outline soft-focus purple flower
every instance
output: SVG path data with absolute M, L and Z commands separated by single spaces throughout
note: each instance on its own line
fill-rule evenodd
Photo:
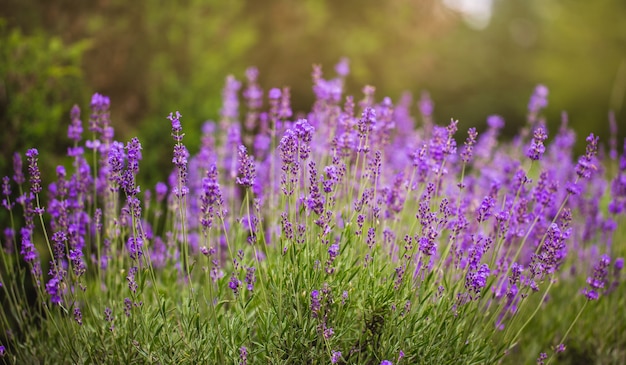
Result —
M 163 201 L 167 193 L 168 188 L 166 184 L 162 182 L 157 182 L 155 186 L 156 198 L 157 203 L 159 203 Z
M 483 200 L 476 213 L 477 217 L 476 218 L 479 223 L 486 221 L 492 214 L 493 212 L 492 211 L 495 206 L 496 202 L 494 198 L 490 196 L 486 196 Z
M 130 298 L 126 297 L 124 300 L 124 311 L 126 316 L 129 317 L 130 317 L 132 308 L 132 301 Z
M 527 157 L 534 161 L 541 159 L 545 151 L 545 148 L 543 142 L 547 139 L 547 135 L 543 127 L 539 125 L 539 127 L 535 129 L 534 135 L 529 148 L 526 153 Z
M 335 65 L 335 71 L 340 77 L 344 77 L 348 75 L 350 71 L 349 63 L 349 59 L 345 57 L 342 57 L 339 62 Z
M 60 286 L 62 279 L 61 274 L 56 274 L 45 284 L 46 291 L 50 296 L 50 300 L 52 304 L 60 304 L 62 300 L 61 297 L 62 294 Z
M 312 316 L 313 318 L 317 318 L 319 316 L 319 312 L 321 308 L 320 298 L 320 294 L 318 290 L 313 290 L 311 293 L 311 305 L 310 310 L 311 308 Z
M 261 108 L 262 104 L 263 92 L 259 86 L 257 82 L 258 74 L 258 69 L 255 67 L 249 67 L 245 73 L 248 85 L 244 91 L 243 95 L 247 102 L 249 109 L 257 109 Z
M 75 142 L 80 141 L 83 131 L 82 123 L 80 119 L 80 108 L 75 104 L 72 108 L 70 113 L 71 123 L 68 128 L 68 138 Z
M 324 339 L 328 340 L 329 339 L 334 335 L 334 329 L 331 327 L 325 327 L 323 330 L 323 335 Z
M 7 199 L 11 194 L 10 179 L 7 175 L 3 177 L 2 189 L 2 193 Z M 11 207 L 9 205 L 8 200 L 5 199 L 3 202 L 3 206 L 10 211 Z
M 291 107 L 290 98 L 290 89 L 287 87 L 283 87 L 281 95 L 280 105 L 277 111 L 279 117 L 283 119 L 285 119 L 289 118 L 293 115 Z
M 497 130 L 501 129 L 505 126 L 504 120 L 501 116 L 497 115 L 490 115 L 487 119 L 487 124 L 489 128 Z
M 555 350 L 556 353 L 561 353 L 565 351 L 566 350 L 566 346 L 562 343 L 558 345 Z
M 537 363 L 537 365 L 544 365 L 546 359 L 547 361 L 548 357 L 547 353 L 540 353 L 540 354 L 536 361 Z
M 390 361 L 388 360 L 384 360 L 382 361 L 381 361 L 380 365 L 392 365 L 394 364 Z
M 13 164 L 14 172 L 13 179 L 16 184 L 20 185 L 24 183 L 25 182 L 25 178 L 23 172 L 23 166 L 22 159 L 20 153 L 16 152 L 13 156 Z
M 82 326 L 83 324 L 81 311 L 79 307 L 75 307 L 73 312 L 74 314 L 74 319 L 78 324 Z
M 588 179 L 592 176 L 592 171 L 596 171 L 598 169 L 595 163 L 595 156 L 597 152 L 598 148 L 598 142 L 599 138 L 595 136 L 592 132 L 586 139 L 587 143 L 586 149 L 586 153 L 580 157 L 576 166 L 576 172 L 579 177 Z
M 431 117 L 433 113 L 434 109 L 434 103 L 431 98 L 429 93 L 425 91 L 421 93 L 421 97 L 418 104 L 420 112 L 424 117 Z
M 481 264 L 476 271 L 469 271 L 466 276 L 465 288 L 469 291 L 478 294 L 485 286 L 488 278 L 490 274 L 489 268 L 487 264 Z
M 139 236 L 130 236 L 127 241 L 127 245 L 126 246 L 129 253 L 130 258 L 133 260 L 139 260 L 143 255 L 143 239 Z
M 342 355 L 341 351 L 337 351 L 333 350 L 331 353 L 331 363 L 333 364 L 337 364 L 340 359 L 341 359 Z
M 248 355 L 248 351 L 246 347 L 245 346 L 241 346 L 240 348 L 239 361 L 239 365 L 247 365 Z
M 4 357 L 5 356 L 7 352 L 6 351 L 6 347 L 4 345 L 0 345 L 0 357 Z
M 15 251 L 14 250 L 15 230 L 10 227 L 6 227 L 3 232 L 5 239 L 5 244 L 3 248 L 7 254 L 11 254 Z
M 478 135 L 476 128 L 470 128 L 468 131 L 468 137 L 465 142 L 463 151 L 461 153 L 461 158 L 464 163 L 468 163 L 472 157 L 473 153 L 473 148 L 476 142 L 476 139 Z
M 127 282 L 129 290 L 134 294 L 136 294 L 138 287 L 138 285 L 136 281 L 136 275 L 138 271 L 138 267 L 134 266 L 129 269 L 127 276 Z
M 313 90 L 315 94 L 318 101 L 323 101 L 327 102 L 336 103 L 340 102 L 343 89 L 343 83 L 341 79 L 326 80 L 322 78 L 322 73 L 320 65 L 314 65 L 312 74 L 314 83 Z
M 249 291 L 253 291 L 255 282 L 256 282 L 255 270 L 257 270 L 253 267 L 250 267 L 246 269 L 246 275 L 244 279 L 244 280 L 247 285 L 247 290 Z
M 90 116 L 89 123 L 89 131 L 95 132 L 103 134 L 107 134 L 106 138 L 110 137 L 109 115 L 110 101 L 109 97 L 102 95 L 98 93 L 94 93 L 92 97 L 90 106 L 92 112 Z
M 105 307 L 104 313 L 105 315 L 105 321 L 110 323 L 109 330 L 112 332 L 114 329 L 114 325 L 113 323 L 114 319 L 112 311 L 109 307 Z
M 281 98 L 281 90 L 277 88 L 271 88 L 268 94 L 268 98 L 271 99 L 277 100 Z
M 542 109 L 546 107 L 548 103 L 547 99 L 548 93 L 548 89 L 546 86 L 539 84 L 541 85 L 537 85 L 529 101 L 528 108 L 529 113 L 534 114 L 538 113 Z
M 241 87 L 241 83 L 234 78 L 236 77 L 229 75 L 226 79 L 226 83 L 222 93 L 222 100 L 223 104 L 220 113 L 221 117 L 225 120 L 233 121 L 237 120 L 239 111 L 239 100 L 237 94 Z
M 233 271 L 233 274 L 231 275 L 231 279 L 228 284 L 229 288 L 233 291 L 233 293 L 235 296 L 239 294 L 239 289 L 241 285 L 241 282 L 237 277 Z
M 340 250 L 339 244 L 332 244 L 329 248 L 328 250 L 329 256 L 333 259 L 337 257 L 339 253 L 339 248 Z
M 20 232 L 22 237 L 20 254 L 21 254 L 26 262 L 33 262 L 37 257 L 37 251 L 31 239 L 32 232 L 29 228 L 23 227 Z
M 608 270 L 610 263 L 610 257 L 607 255 L 602 255 L 599 261 L 595 264 L 593 268 L 593 272 L 591 276 L 587 278 L 588 288 L 583 289 L 583 293 L 587 298 L 589 300 L 596 300 L 599 298 L 600 290 L 605 288 L 608 279 Z
M 360 138 L 364 138 L 370 134 L 373 130 L 376 124 L 376 109 L 369 107 L 363 111 L 361 118 L 357 121 L 357 126 Z

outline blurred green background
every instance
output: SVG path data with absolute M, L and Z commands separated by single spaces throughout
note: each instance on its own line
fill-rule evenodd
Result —
M 119 140 L 125 141 L 138 134 L 144 146 L 143 178 L 151 183 L 165 178 L 165 167 L 171 158 L 168 113 L 179 109 L 192 153 L 199 143 L 197 136 L 203 121 L 218 118 L 224 79 L 229 73 L 242 80 L 247 66 L 258 66 L 260 83 L 263 88 L 291 86 L 294 111 L 307 111 L 312 104 L 311 65 L 320 63 L 329 77 L 334 74 L 334 64 L 343 56 L 349 57 L 352 71 L 348 81 L 348 92 L 359 97 L 364 84 L 375 85 L 377 100 L 390 95 L 396 102 L 404 91 L 411 91 L 415 100 L 426 89 L 435 103 L 435 118 L 444 125 L 451 118 L 459 118 L 461 131 L 473 126 L 483 129 L 487 115 L 500 113 L 507 122 L 507 135 L 513 135 L 525 120 L 528 99 L 535 85 L 541 82 L 550 88 L 549 105 L 545 112 L 552 133 L 556 132 L 562 110 L 567 111 L 579 137 L 578 151 L 582 151 L 584 136 L 593 130 L 608 144 L 608 111 L 615 111 L 621 142 L 625 134 L 626 46 L 626 2 L 622 0 L 391 0 L 384 1 L 292 0 L 247 1 L 243 0 L 188 0 L 173 2 L 158 0 L 0 0 L 0 121 L 2 128 L 0 172 L 11 174 L 10 157 L 13 151 L 35 146 L 52 153 L 41 158 L 51 163 L 64 153 L 67 144 L 66 131 L 71 106 L 76 103 L 82 106 L 84 123 L 88 118 L 88 102 L 92 91 L 111 96 L 113 123 Z

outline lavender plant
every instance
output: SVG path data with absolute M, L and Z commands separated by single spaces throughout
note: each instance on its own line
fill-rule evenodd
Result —
M 455 119 L 445 126 L 434 124 L 432 99 L 425 93 L 418 104 L 420 115 L 412 117 L 409 95 L 395 105 L 388 97 L 376 102 L 374 87 L 364 87 L 362 100 L 344 94 L 344 81 L 350 70 L 346 59 L 340 62 L 336 78 L 325 80 L 320 66 L 313 69 L 313 85 L 316 101 L 308 114 L 291 111 L 289 88 L 269 90 L 265 99 L 254 68 L 247 71 L 245 85 L 230 76 L 226 83 L 221 119 L 203 126 L 200 151 L 192 155 L 185 146 L 184 119 L 178 111 L 170 114 L 173 168 L 168 180 L 145 190 L 136 184 L 144 148 L 136 137 L 125 144 L 115 140 L 109 117 L 110 99 L 98 94 L 93 95 L 88 126 L 89 136 L 85 136 L 78 106 L 72 109 L 69 130 L 71 167 L 58 166 L 56 180 L 44 190 L 39 172 L 37 148 L 26 151 L 27 180 L 20 153 L 14 156 L 14 172 L 3 178 L 3 205 L 11 222 L 3 230 L 0 277 L 2 335 L 0 353 L 3 363 L 224 363 L 441 364 L 515 362 L 532 343 L 533 327 L 564 305 L 551 297 L 576 304 L 574 314 L 549 334 L 530 355 L 540 363 L 549 363 L 566 352 L 577 323 L 606 307 L 597 305 L 621 288 L 624 248 L 611 242 L 626 209 L 626 143 L 620 156 L 613 141 L 609 160 L 599 150 L 599 138 L 589 135 L 585 155 L 573 159 L 574 132 L 568 128 L 566 115 L 552 141 L 541 111 L 547 104 L 548 89 L 539 85 L 530 99 L 527 124 L 511 143 L 497 140 L 505 121 L 499 116 L 488 117 L 486 130 L 479 134 L 474 127 L 461 136 Z

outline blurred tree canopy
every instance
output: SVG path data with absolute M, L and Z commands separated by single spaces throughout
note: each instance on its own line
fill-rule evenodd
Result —
M 417 98 L 426 89 L 435 102 L 435 115 L 441 124 L 452 118 L 459 118 L 461 130 L 474 126 L 482 129 L 489 114 L 501 114 L 505 119 L 511 136 L 526 119 L 527 101 L 535 85 L 543 82 L 550 90 L 549 105 L 545 112 L 553 134 L 565 109 L 580 138 L 592 131 L 599 133 L 606 143 L 609 136 L 607 114 L 612 109 L 620 126 L 620 142 L 626 135 L 626 114 L 623 107 L 626 83 L 626 3 L 622 0 L 600 0 L 593 2 L 574 0 L 492 0 L 490 21 L 484 29 L 474 29 L 464 22 L 462 14 L 438 0 L 341 1 L 321 0 L 228 0 L 187 0 L 176 2 L 157 0 L 103 0 L 84 2 L 65 0 L 3 0 L 0 14 L 9 29 L 16 29 L 27 37 L 45 36 L 64 42 L 68 57 L 82 62 L 82 81 L 87 89 L 109 95 L 112 101 L 113 122 L 120 139 L 125 140 L 136 134 L 153 152 L 144 156 L 148 164 L 169 162 L 169 126 L 164 117 L 171 111 L 180 110 L 192 152 L 199 141 L 194 137 L 204 120 L 218 118 L 224 78 L 231 73 L 242 80 L 246 67 L 254 65 L 260 70 L 259 81 L 264 88 L 290 86 L 295 110 L 308 110 L 313 100 L 310 75 L 312 64 L 322 64 L 327 75 L 333 73 L 333 66 L 343 56 L 349 57 L 352 71 L 348 81 L 348 91 L 358 96 L 364 84 L 375 85 L 377 98 L 390 95 L 395 101 L 407 89 Z M 58 94 L 53 97 L 69 122 L 69 105 L 85 98 Z M 25 103 L 9 107 L 11 111 L 34 123 L 40 122 L 26 112 Z M 2 83 L 12 103 L 18 91 L 8 88 L 5 74 Z M 2 70 L 14 68 L 15 59 L 2 58 Z M 149 180 L 162 179 L 162 171 L 145 171 Z M 3 51 L 10 32 L 4 31 L 1 39 Z M 10 118 L 3 112 L 2 123 L 9 123 Z M 41 52 L 50 53 L 46 45 L 40 45 Z M 21 125 L 19 133 L 31 134 Z

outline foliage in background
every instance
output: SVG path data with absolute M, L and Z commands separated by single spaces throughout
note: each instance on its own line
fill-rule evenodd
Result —
M 84 41 L 66 45 L 59 37 L 49 36 L 40 32 L 31 35 L 25 34 L 18 29 L 10 29 L 4 21 L 0 19 L 0 94 L 0 156 L 0 171 L 8 171 L 11 167 L 11 158 L 13 151 L 35 146 L 51 152 L 45 161 L 44 167 L 56 161 L 59 155 L 64 155 L 66 151 L 64 146 L 68 140 L 64 133 L 70 110 L 73 102 L 84 100 L 86 88 L 83 82 L 82 55 L 89 46 L 89 42 Z
M 526 98 L 533 85 L 543 83 L 557 92 L 552 98 L 559 107 L 546 109 L 552 128 L 557 127 L 562 109 L 574 116 L 570 123 L 580 135 L 587 135 L 592 125 L 599 136 L 608 137 L 607 113 L 612 109 L 619 123 L 625 119 L 623 107 L 626 81 L 626 31 L 623 19 L 626 14 L 626 5 L 621 0 L 603 0 L 599 3 L 558 0 L 502 0 L 493 2 L 491 21 L 485 29 L 475 30 L 464 24 L 460 15 L 437 0 L 406 1 L 393 0 L 382 3 L 370 0 L 355 2 L 339 1 L 207 1 L 189 0 L 172 5 L 153 0 L 128 1 L 114 0 L 76 4 L 63 0 L 10 0 L 0 12 L 11 25 L 33 32 L 40 29 L 72 42 L 89 38 L 94 46 L 85 53 L 84 71 L 91 89 L 110 95 L 118 110 L 114 110 L 113 123 L 124 137 L 139 133 L 148 140 L 162 143 L 163 113 L 171 109 L 175 99 L 179 110 L 189 117 L 189 133 L 197 133 L 205 119 L 217 119 L 221 84 L 230 72 L 241 78 L 246 67 L 255 66 L 266 71 L 259 80 L 262 85 L 289 85 L 295 101 L 294 110 L 307 111 L 314 99 L 305 76 L 311 73 L 311 64 L 330 64 L 345 56 L 351 60 L 353 72 L 347 83 L 348 90 L 355 94 L 366 84 L 377 85 L 379 95 L 397 99 L 405 89 L 417 96 L 427 89 L 436 103 L 435 117 L 440 120 L 458 118 L 463 129 L 473 126 L 483 129 L 486 109 L 507 119 L 507 135 L 512 136 L 524 121 L 524 107 L 516 101 Z M 165 164 L 165 150 L 151 155 L 162 168 Z M 158 173 L 151 173 L 149 181 L 154 182 Z M 577 152 L 585 147 L 577 144 Z

